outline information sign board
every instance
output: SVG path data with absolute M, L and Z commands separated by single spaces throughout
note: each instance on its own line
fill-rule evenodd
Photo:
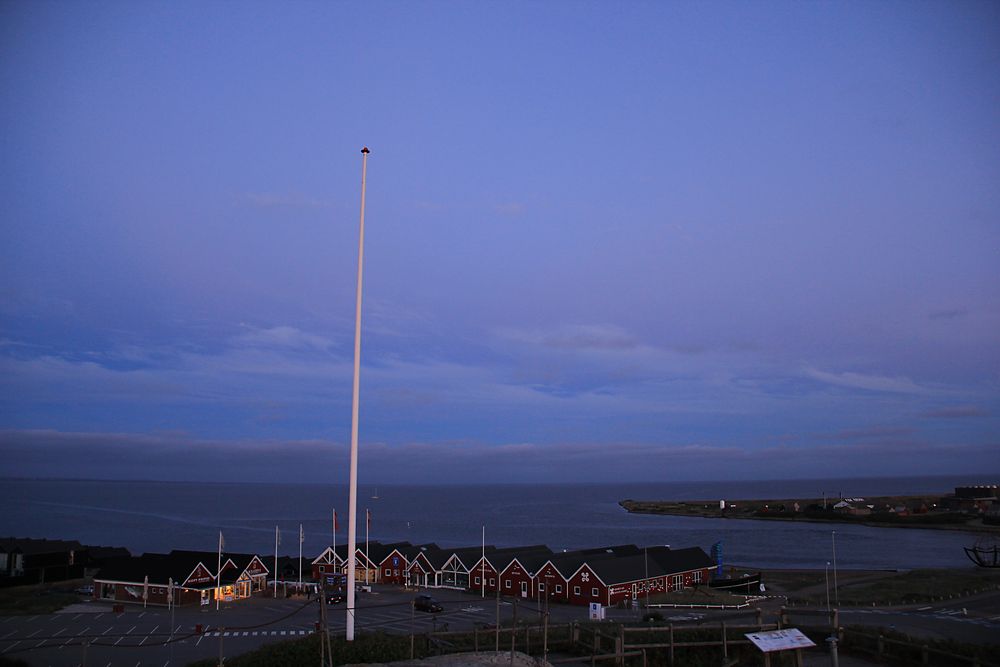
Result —
M 799 630 L 794 628 L 764 632 L 748 633 L 744 635 L 764 653 L 793 649 L 807 648 L 817 646 Z

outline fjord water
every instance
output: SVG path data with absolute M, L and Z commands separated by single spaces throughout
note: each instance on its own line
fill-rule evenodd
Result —
M 556 550 L 628 543 L 641 545 L 700 546 L 706 550 L 721 539 L 726 562 L 754 567 L 822 568 L 832 557 L 835 530 L 837 567 L 859 569 L 900 569 L 971 566 L 961 547 L 972 545 L 980 536 L 965 531 L 880 528 L 840 524 L 716 519 L 628 514 L 618 506 L 619 500 L 797 498 L 933 493 L 944 495 L 958 485 L 989 482 L 961 476 L 881 479 L 591 484 L 401 486 L 361 486 L 358 495 L 358 541 L 364 544 L 366 507 L 371 510 L 370 540 L 432 542 L 448 547 L 480 545 L 485 524 L 487 544 L 502 546 L 545 544 Z M 347 490 L 345 485 L 28 480 L 0 481 L 0 536 L 76 539 L 86 544 L 126 546 L 135 554 L 180 549 L 216 550 L 218 531 L 224 531 L 227 550 L 273 554 L 275 525 L 282 533 L 281 554 L 298 555 L 298 524 L 304 525 L 304 555 L 314 556 L 332 542 L 332 509 L 337 508 L 339 519 L 338 545 L 347 541 Z

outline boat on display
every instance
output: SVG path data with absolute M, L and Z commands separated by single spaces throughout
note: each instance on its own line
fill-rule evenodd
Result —
M 763 591 L 762 576 L 760 572 L 752 574 L 745 574 L 739 577 L 715 577 L 709 583 L 710 588 L 736 594 L 745 595 L 751 595 L 758 594 Z

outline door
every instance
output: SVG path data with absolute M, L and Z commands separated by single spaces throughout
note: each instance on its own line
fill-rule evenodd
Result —
M 520 584 L 521 596 L 522 598 L 526 598 L 528 597 L 527 590 L 527 582 L 521 580 Z

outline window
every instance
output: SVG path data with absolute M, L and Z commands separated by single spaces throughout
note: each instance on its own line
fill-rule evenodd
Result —
M 581 591 L 581 590 L 580 586 L 574 586 L 573 591 L 574 595 L 580 595 Z
M 322 565 L 319 566 L 319 571 L 320 573 L 324 573 L 325 571 L 325 567 Z
M 556 584 L 555 588 L 555 592 L 557 593 L 561 593 L 562 591 L 562 585 L 560 584 Z
M 594 587 L 593 589 L 592 587 L 592 597 L 598 597 L 599 593 L 598 588 Z
M 387 576 L 391 576 L 391 570 L 390 568 L 386 568 L 385 571 L 385 575 Z
M 544 592 L 545 590 L 545 584 L 541 582 L 538 583 L 538 588 L 539 592 Z
M 702 581 L 702 571 L 699 570 L 694 572 L 694 576 L 693 580 L 697 583 L 701 583 Z
M 479 585 L 481 581 L 481 577 L 477 576 L 474 581 L 475 584 Z
M 490 578 L 489 581 L 489 585 L 491 586 L 495 586 L 495 578 Z
M 505 583 L 505 588 L 510 589 L 511 587 L 511 582 L 510 580 L 506 580 Z

